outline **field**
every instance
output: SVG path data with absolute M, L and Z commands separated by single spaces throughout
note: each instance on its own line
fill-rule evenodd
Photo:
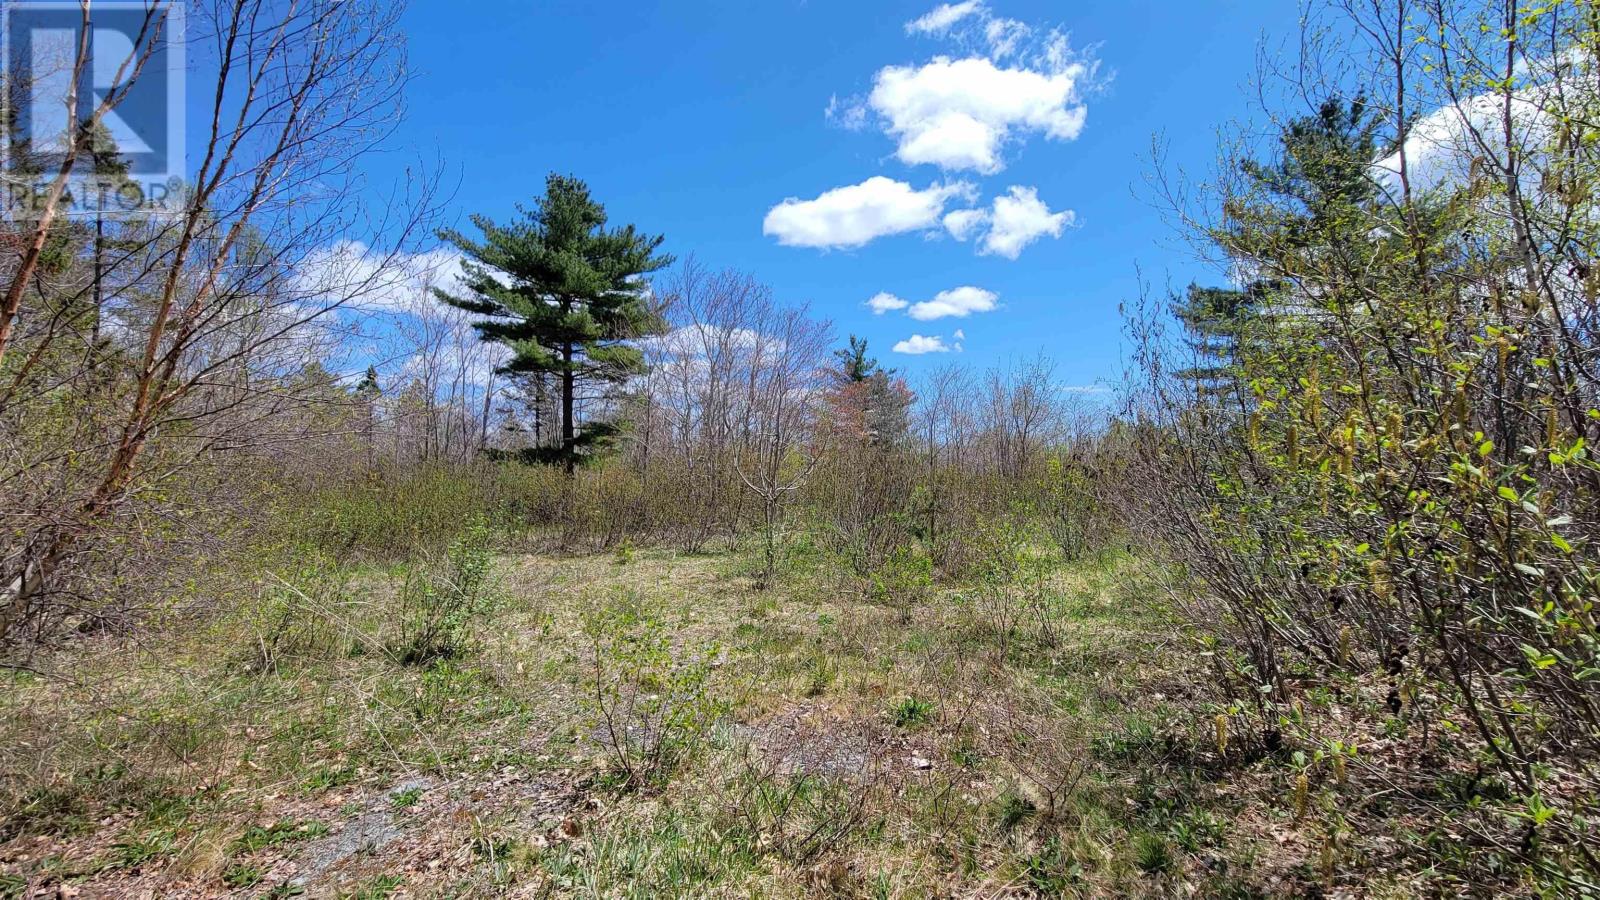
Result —
M 914 573 L 867 590 L 816 559 L 794 558 L 783 587 L 759 590 L 743 554 L 694 555 L 629 550 L 589 556 L 496 555 L 484 592 L 487 607 L 467 646 L 423 664 L 402 664 L 391 651 L 404 570 L 361 569 L 336 589 L 330 580 L 265 586 L 260 608 L 163 634 L 142 645 L 97 640 L 51 660 L 63 678 L 10 674 L 3 715 L 6 773 L 30 788 L 9 800 L 1 855 L 6 896 L 344 896 L 992 896 L 1064 891 L 1173 894 L 1195 889 L 1241 895 L 1318 877 L 1316 830 L 1294 825 L 1292 803 L 1234 820 L 1235 795 L 1180 759 L 1187 729 L 1171 703 L 1189 689 L 1169 665 L 1182 640 L 1137 601 L 1140 565 L 1120 556 L 1067 567 L 1042 559 L 1013 584 L 934 585 Z

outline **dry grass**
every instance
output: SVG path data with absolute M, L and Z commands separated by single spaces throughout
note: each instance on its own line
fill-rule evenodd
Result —
M 141 644 L 90 641 L 11 675 L 0 715 L 6 817 L 0 852 L 5 897 L 78 889 L 86 896 L 503 896 L 957 896 L 1293 893 L 1321 881 L 1321 824 L 1291 815 L 1282 799 L 1292 769 L 1274 760 L 1209 761 L 1197 746 L 1211 727 L 1171 630 L 1129 588 L 1141 575 L 1122 558 L 1054 571 L 1047 586 L 1050 640 L 1034 625 L 1001 636 L 976 585 L 943 585 L 915 606 L 879 603 L 820 559 L 794 565 L 778 589 L 757 590 L 742 555 L 688 556 L 646 550 L 627 556 L 507 556 L 497 564 L 500 601 L 467 655 L 425 667 L 401 666 L 383 652 L 397 571 L 360 572 L 342 603 L 312 616 L 320 630 L 263 671 L 248 664 L 263 638 L 249 610 L 169 631 Z M 596 624 L 621 630 L 605 613 L 621 605 L 659 621 L 668 651 L 626 689 L 675 702 L 676 679 L 692 659 L 710 659 L 698 691 L 716 698 L 717 720 L 661 735 L 685 750 L 658 778 L 624 784 L 592 705 Z M 1367 851 L 1350 840 L 1340 866 Z

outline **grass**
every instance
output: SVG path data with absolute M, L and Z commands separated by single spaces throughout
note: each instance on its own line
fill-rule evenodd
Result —
M 1047 580 L 1011 597 L 913 578 L 914 603 L 884 597 L 884 582 L 853 582 L 818 554 L 791 563 L 778 587 L 758 590 L 744 554 L 686 556 L 642 546 L 620 554 L 498 557 L 492 576 L 497 597 L 457 653 L 414 666 L 381 651 L 398 631 L 393 602 L 409 573 L 394 565 L 346 570 L 336 597 L 301 591 L 311 630 L 278 645 L 274 666 L 259 668 L 263 616 L 247 609 L 216 616 L 137 645 L 91 642 L 50 660 L 65 677 L 13 678 L 0 704 L 4 775 L 1 890 L 70 878 L 90 895 L 165 884 L 289 897 L 292 873 L 307 874 L 315 896 L 489 896 L 514 890 L 577 896 L 923 896 L 942 892 L 1172 894 L 1185 885 L 1204 894 L 1243 896 L 1322 884 L 1318 855 L 1329 823 L 1284 809 L 1298 770 L 1290 760 L 1212 752 L 1214 725 L 1158 612 L 1136 598 L 1140 563 L 1118 556 L 1053 567 Z M 654 748 L 668 762 L 643 779 L 618 769 Z M 1043 592 L 1050 600 L 1025 616 L 999 605 Z M 1360 872 L 1362 848 L 1351 838 L 1341 845 L 1341 867 Z M 424 775 L 430 788 L 394 786 Z M 597 711 L 621 710 L 610 728 Z
M 232 849 L 237 853 L 253 853 L 263 849 L 287 843 L 309 840 L 326 835 L 329 831 L 328 826 L 320 822 L 310 822 L 300 823 L 284 820 L 267 827 L 251 826 L 234 842 Z

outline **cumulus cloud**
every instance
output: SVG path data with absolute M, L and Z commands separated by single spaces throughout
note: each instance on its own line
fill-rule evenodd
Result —
M 1528 196 L 1542 199 L 1548 187 L 1543 177 L 1553 163 L 1548 150 L 1559 143 L 1561 113 L 1592 98 L 1592 68 L 1581 48 L 1574 46 L 1557 55 L 1519 58 L 1512 69 L 1517 84 L 1508 95 L 1496 92 L 1469 96 L 1425 114 L 1410 127 L 1402 147 L 1374 162 L 1370 173 L 1383 188 L 1396 193 L 1401 190 L 1402 158 L 1411 189 L 1422 192 L 1457 189 L 1472 181 L 1474 168 L 1487 156 L 1505 159 L 1508 142 L 1524 156 L 1521 172 L 1522 187 Z
M 831 189 L 810 200 L 789 197 L 768 211 L 763 224 L 763 234 L 775 236 L 782 245 L 824 248 L 850 248 L 862 246 L 876 238 L 937 227 L 946 206 L 953 198 L 970 202 L 975 193 L 974 187 L 967 182 L 936 183 L 922 190 L 916 190 L 906 183 L 882 176 L 874 176 L 859 184 Z
M 1506 97 L 1498 94 L 1484 94 L 1468 98 L 1425 115 L 1410 128 L 1401 149 L 1375 162 L 1372 172 L 1380 184 L 1397 193 L 1400 189 L 1401 153 L 1404 157 L 1407 176 L 1413 189 L 1426 192 L 1443 187 L 1458 186 L 1467 182 L 1475 159 L 1484 153 L 1484 143 L 1495 155 L 1505 155 Z M 1509 108 L 1513 147 L 1541 147 L 1549 144 L 1556 127 L 1551 114 L 1547 112 L 1545 90 L 1538 87 L 1513 92 Z M 1524 172 L 1535 173 L 1539 167 L 1527 167 Z
M 972 286 L 962 286 L 939 292 L 933 299 L 912 304 L 908 310 L 908 315 L 920 321 L 926 321 L 949 317 L 963 318 L 971 314 L 993 311 L 996 307 L 998 298 L 996 293 Z
M 1011 186 L 1006 195 L 995 198 L 989 217 L 989 227 L 980 247 L 980 253 L 999 255 L 1009 259 L 1016 259 L 1027 245 L 1044 236 L 1059 237 L 1065 228 L 1075 222 L 1075 213 L 1069 209 L 1053 213 L 1044 202 L 1039 199 L 1035 188 Z
M 1075 140 L 1084 128 L 1088 109 L 1080 100 L 1079 81 L 1088 75 L 1085 63 L 1068 61 L 1052 72 L 1020 67 L 1002 67 L 984 56 L 957 59 L 941 56 L 919 66 L 888 66 L 879 71 L 866 104 L 878 115 L 886 132 L 897 140 L 896 157 L 908 164 L 933 164 L 949 170 L 973 170 L 990 175 L 1003 169 L 1002 147 L 1010 140 L 1034 132 L 1054 140 Z
M 966 0 L 966 2 L 950 3 L 941 4 L 922 16 L 905 23 L 905 30 L 909 34 L 943 35 L 959 22 L 970 17 L 986 15 L 987 11 L 982 0 Z
M 898 342 L 892 346 L 893 352 L 914 355 L 949 352 L 950 348 L 940 336 L 925 336 L 914 334 L 907 339 Z
M 943 223 L 947 231 L 958 241 L 964 241 L 983 228 L 988 221 L 988 213 L 981 209 L 964 209 L 950 212 L 944 216 Z
M 462 256 L 451 248 L 445 248 L 414 254 L 379 251 L 358 240 L 341 240 L 324 247 L 312 250 L 299 262 L 293 278 L 294 290 L 320 302 L 367 312 L 412 314 L 422 304 L 433 303 L 432 287 L 451 290 L 459 287 L 462 270 Z
M 945 215 L 942 221 L 945 228 L 956 240 L 964 241 L 979 235 L 978 253 L 985 255 L 996 255 L 1015 260 L 1026 246 L 1045 236 L 1059 237 L 1066 228 L 1075 223 L 1075 213 L 1071 210 L 1053 211 L 1038 197 L 1036 187 L 1011 186 L 1005 195 L 997 196 L 989 209 L 969 209 L 955 210 Z
M 1005 168 L 1004 148 L 1037 133 L 1061 142 L 1077 139 L 1088 117 L 1085 99 L 1101 83 L 1094 55 L 1074 50 L 1067 35 L 1057 29 L 1041 30 L 1022 21 L 996 15 L 983 0 L 944 3 L 904 25 L 908 35 L 933 37 L 952 45 L 952 49 L 920 65 L 888 65 L 877 71 L 869 95 L 845 100 L 830 96 L 828 119 L 850 128 L 864 127 L 870 120 L 896 141 L 896 156 L 906 164 L 933 164 L 948 170 L 969 170 L 991 175 Z
M 905 300 L 887 292 L 878 292 L 865 303 L 875 315 L 881 315 L 888 312 L 907 308 L 911 304 Z

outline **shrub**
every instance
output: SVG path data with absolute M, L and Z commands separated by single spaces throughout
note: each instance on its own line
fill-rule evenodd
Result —
M 1439 6 L 1415 34 L 1430 64 L 1362 95 L 1332 95 L 1310 114 L 1287 122 L 1266 158 L 1236 158 L 1218 199 L 1226 214 L 1202 233 L 1252 279 L 1222 311 L 1180 306 L 1192 348 L 1228 344 L 1204 379 L 1176 366 L 1160 330 L 1166 311 L 1134 321 L 1147 379 L 1139 413 L 1146 451 L 1143 519 L 1157 529 L 1177 566 L 1175 582 L 1192 620 L 1207 633 L 1218 680 L 1272 750 L 1293 737 L 1313 746 L 1323 740 L 1294 709 L 1309 685 L 1357 689 L 1391 737 L 1467 769 L 1487 763 L 1512 787 L 1514 798 L 1480 821 L 1501 851 L 1532 860 L 1551 845 L 1567 845 L 1596 873 L 1600 780 L 1600 637 L 1593 601 L 1600 582 L 1600 465 L 1590 447 L 1600 435 L 1600 378 L 1596 374 L 1596 241 L 1587 227 L 1597 210 L 1592 180 L 1600 170 L 1592 124 L 1558 137 L 1527 133 L 1508 118 L 1525 83 L 1500 71 L 1581 56 L 1583 65 L 1537 72 L 1540 115 L 1587 118 L 1593 95 L 1570 99 L 1562 83 L 1593 66 L 1592 24 L 1560 4 L 1532 8 L 1510 36 L 1478 23 L 1476 11 Z M 1383 147 L 1404 139 L 1368 98 L 1455 91 L 1460 84 L 1485 85 L 1495 121 L 1468 123 L 1464 142 L 1499 143 L 1427 191 L 1389 190 L 1370 168 Z
M 342 655 L 356 637 L 349 626 L 350 611 L 355 599 L 351 591 L 349 571 L 315 551 L 305 551 L 306 559 L 297 570 L 284 575 L 269 573 L 256 601 L 244 613 L 248 645 L 245 649 L 245 667 L 252 672 L 276 671 L 282 661 L 292 659 L 327 659 Z
M 932 720 L 934 712 L 934 707 L 931 701 L 926 700 L 913 696 L 908 696 L 897 703 L 891 710 L 891 720 L 896 727 L 909 728 L 925 724 Z
M 452 544 L 442 565 L 425 563 L 409 566 L 400 593 L 398 607 L 399 622 L 398 633 L 390 650 L 402 664 L 413 665 L 456 656 L 469 647 L 476 624 L 493 608 L 496 598 L 492 578 L 492 558 L 487 527 L 481 520 L 469 526 L 461 538 Z
M 709 681 L 721 649 L 716 645 L 676 650 L 659 612 L 633 593 L 622 593 L 586 612 L 583 628 L 590 642 L 588 706 L 596 732 L 628 788 L 657 784 L 700 751 L 714 723 L 727 712 L 727 704 L 713 695 Z

